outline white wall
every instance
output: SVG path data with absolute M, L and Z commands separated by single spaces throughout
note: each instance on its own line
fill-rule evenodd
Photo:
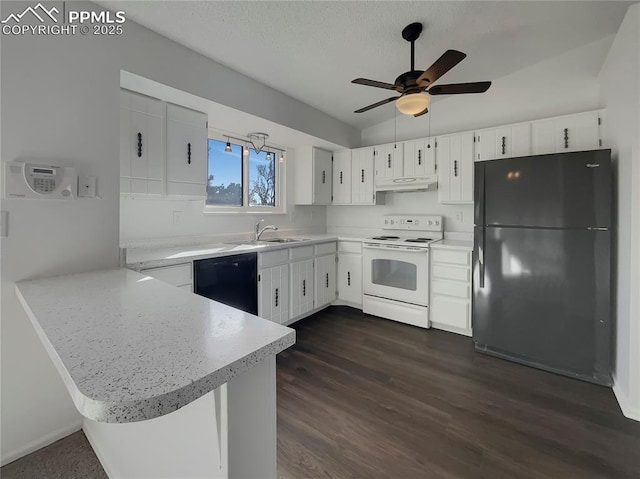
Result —
M 640 420 L 640 5 L 636 4 L 628 10 L 601 71 L 600 78 L 602 100 L 607 109 L 607 133 L 611 145 L 617 183 L 617 276 L 617 309 L 615 373 L 615 383 L 614 390 L 625 415 Z
M 58 376 L 48 359 L 14 293 L 14 283 L 25 279 L 118 266 L 119 224 L 119 102 L 120 70 L 125 70 L 199 96 L 311 134 L 337 144 L 357 146 L 358 131 L 333 118 L 128 21 L 121 36 L 2 36 L 1 49 L 2 83 L 1 87 L 2 161 L 30 160 L 76 167 L 81 174 L 97 176 L 99 199 L 58 202 L 19 200 L 3 200 L 2 209 L 10 213 L 9 237 L 1 239 L 1 350 L 1 421 L 2 463 L 7 462 L 79 427 L 79 418 Z M 12 12 L 24 10 L 24 3 L 1 2 L 2 19 Z M 89 3 L 67 2 L 67 8 L 86 9 L 99 8 Z M 62 11 L 61 1 L 56 6 Z
M 295 154 L 293 148 L 288 148 L 286 159 L 286 180 L 282 186 L 285 193 L 286 214 L 222 214 L 212 215 L 203 213 L 203 201 L 196 201 L 165 199 L 137 199 L 125 198 L 121 199 L 120 221 L 120 245 L 132 247 L 147 244 L 149 239 L 179 243 L 192 243 L 215 241 L 215 236 L 219 236 L 223 239 L 232 236 L 247 238 L 253 235 L 255 223 L 261 219 L 265 219 L 265 224 L 273 224 L 277 226 L 280 234 L 318 234 L 326 232 L 326 207 L 318 206 L 294 206 L 294 180 Z M 174 212 L 179 212 L 180 219 L 178 224 L 174 224 Z
M 494 80 L 491 88 L 484 94 L 443 97 L 432 103 L 430 114 L 418 119 L 398 114 L 395 120 L 387 121 L 362 130 L 362 145 L 366 146 L 435 135 L 473 130 L 499 125 L 591 110 L 600 108 L 598 74 L 613 40 L 611 36 Z M 417 213 L 428 214 L 442 214 L 445 218 L 445 230 L 456 232 L 473 232 L 473 211 L 471 205 L 455 206 L 439 205 L 436 192 L 391 194 L 385 206 L 357 207 L 329 207 L 327 215 L 328 231 L 348 231 L 354 223 L 359 228 L 376 228 L 379 214 Z M 463 221 L 456 221 L 457 211 L 463 211 Z

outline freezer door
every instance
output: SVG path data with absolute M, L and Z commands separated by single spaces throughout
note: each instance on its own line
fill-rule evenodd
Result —
M 502 225 L 568 228 L 609 227 L 611 210 L 611 173 L 610 150 L 597 150 L 592 151 L 536 156 L 486 162 L 484 179 L 485 219 L 487 225 Z
M 485 162 L 475 163 L 474 176 L 474 225 L 481 226 L 485 224 L 484 208 L 485 204 Z
M 476 230 L 476 242 L 482 242 L 482 268 L 477 257 L 474 272 L 473 333 L 477 349 L 484 350 L 534 366 L 603 384 L 610 384 L 611 313 L 610 308 L 610 233 L 606 231 L 557 230 L 490 227 Z

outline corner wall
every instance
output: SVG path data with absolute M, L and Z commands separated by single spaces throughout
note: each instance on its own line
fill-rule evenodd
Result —
M 612 148 L 617 194 L 615 200 L 617 211 L 617 250 L 616 293 L 617 311 L 614 391 L 624 414 L 629 417 L 640 421 L 640 3 L 630 7 L 623 21 L 600 73 L 600 94 L 604 105 L 607 109 L 607 135 Z

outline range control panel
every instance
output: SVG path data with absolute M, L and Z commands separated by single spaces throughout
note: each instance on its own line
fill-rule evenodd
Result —
M 439 232 L 443 231 L 443 221 L 441 216 L 427 215 L 387 215 L 383 217 L 383 229 L 387 229 L 411 231 L 432 231 Z

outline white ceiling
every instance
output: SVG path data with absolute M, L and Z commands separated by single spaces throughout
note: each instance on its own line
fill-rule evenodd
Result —
M 126 11 L 127 18 L 250 77 L 289 95 L 358 128 L 364 128 L 392 118 L 396 112 L 392 103 L 361 114 L 354 114 L 352 110 L 394 95 L 386 90 L 351 84 L 352 78 L 363 77 L 392 83 L 399 74 L 410 69 L 410 45 L 400 37 L 402 28 L 413 21 L 423 22 L 424 31 L 416 43 L 416 69 L 425 69 L 447 49 L 457 49 L 468 54 L 465 60 L 440 79 L 439 84 L 495 79 L 582 45 L 593 42 L 616 32 L 630 2 L 552 1 L 511 1 L 507 2 L 461 1 L 376 2 L 372 1 L 212 1 L 122 1 L 107 0 L 95 2 L 106 8 Z

